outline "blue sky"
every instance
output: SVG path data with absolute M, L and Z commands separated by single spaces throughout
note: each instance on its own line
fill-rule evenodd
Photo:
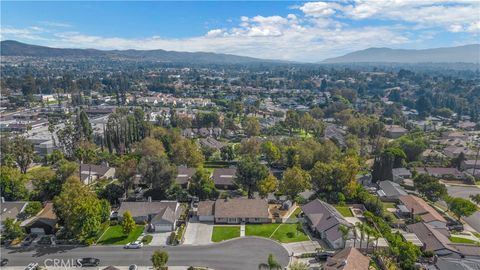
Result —
M 412 48 L 416 49 L 479 43 L 480 19 L 480 5 L 478 1 L 467 2 L 441 1 L 386 0 L 382 1 L 346 0 L 337 2 L 293 2 L 281 1 L 257 2 L 253 1 L 165 2 L 44 2 L 40 1 L 30 2 L 1 2 L 1 40 L 13 39 L 28 43 L 58 47 L 67 47 L 109 49 L 159 49 L 189 51 L 205 51 L 243 55 L 264 58 L 292 60 L 311 62 L 370 47 Z

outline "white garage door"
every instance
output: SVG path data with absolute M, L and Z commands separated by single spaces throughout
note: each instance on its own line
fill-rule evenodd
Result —
M 214 216 L 212 215 L 210 216 L 199 216 L 199 221 L 208 222 L 213 222 L 214 220 Z
M 172 226 L 168 224 L 156 224 L 155 227 L 155 231 L 158 232 L 165 232 L 170 231 L 172 230 Z

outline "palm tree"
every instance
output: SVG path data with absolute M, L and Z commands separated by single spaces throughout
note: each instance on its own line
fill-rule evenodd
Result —
M 342 236 L 344 247 L 346 246 L 346 241 L 348 237 L 349 232 L 351 228 L 346 226 L 347 225 L 341 224 L 340 224 L 338 228 L 338 230 L 342 235 Z
M 265 269 L 269 269 L 270 270 L 274 269 L 278 270 L 282 268 L 280 264 L 275 260 L 272 254 L 269 254 L 267 261 L 267 263 L 261 263 L 259 266 L 259 270 Z
M 356 226 L 360 232 L 361 237 L 360 240 L 360 250 L 362 249 L 362 245 L 365 233 L 364 229 L 364 225 L 362 223 L 358 222 L 357 221 Z
M 375 245 L 373 251 L 374 254 L 376 248 L 378 248 L 378 240 L 380 237 L 381 236 L 379 232 L 375 230 L 372 230 L 373 235 L 372 233 L 372 235 L 375 241 Z
M 364 225 L 364 231 L 366 235 L 366 242 L 367 240 L 366 249 L 367 254 L 368 252 L 369 243 L 370 239 L 370 235 L 372 234 L 372 227 L 371 229 L 368 225 L 364 224 L 363 227 Z

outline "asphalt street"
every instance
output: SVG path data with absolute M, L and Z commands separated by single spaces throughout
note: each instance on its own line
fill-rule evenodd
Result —
M 460 186 L 446 185 L 449 195 L 453 197 L 469 198 L 470 195 L 480 194 L 480 188 L 473 186 L 463 186 L 465 185 Z M 469 225 L 479 232 L 480 232 L 480 211 L 476 211 L 474 214 L 468 217 L 464 217 L 463 220 Z
M 101 246 L 79 247 L 38 247 L 26 249 L 24 248 L 1 248 L 1 256 L 9 260 L 8 266 L 25 266 L 32 262 L 37 262 L 41 266 L 52 266 L 54 259 L 68 263 L 78 258 L 89 257 L 94 257 L 100 259 L 100 266 L 117 265 L 125 265 L 136 264 L 140 266 L 151 266 L 151 254 L 158 249 L 166 250 L 169 255 L 168 265 L 173 266 L 200 266 L 212 268 L 218 270 L 237 270 L 258 269 L 258 264 L 266 262 L 269 254 L 272 254 L 279 263 L 283 266 L 287 266 L 289 261 L 289 255 L 285 248 L 277 242 L 263 238 L 251 237 L 246 237 L 228 241 L 202 246 L 177 246 L 157 247 L 147 246 L 137 250 L 127 250 L 120 246 Z

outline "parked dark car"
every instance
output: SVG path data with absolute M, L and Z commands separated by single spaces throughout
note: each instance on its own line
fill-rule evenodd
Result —
M 29 235 L 23 240 L 21 245 L 24 246 L 30 246 L 35 239 L 36 239 L 37 235 L 35 234 L 31 234 Z
M 2 258 L 0 262 L 0 266 L 4 266 L 7 265 L 9 260 L 5 258 Z
M 83 267 L 91 267 L 98 266 L 100 262 L 100 260 L 96 258 L 80 258 L 82 259 L 77 259 L 77 265 Z
M 315 259 L 318 261 L 323 261 L 327 259 L 329 257 L 333 256 L 335 253 L 335 251 L 320 251 L 322 252 L 317 252 L 316 256 L 315 254 Z

